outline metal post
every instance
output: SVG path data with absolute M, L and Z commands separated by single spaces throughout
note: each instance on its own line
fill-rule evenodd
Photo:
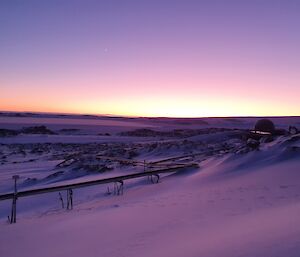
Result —
M 19 176 L 17 175 L 15 175 L 12 177 L 14 181 L 14 194 L 13 199 L 11 212 L 10 221 L 11 225 L 13 223 L 16 223 L 16 215 L 17 207 L 16 209 L 17 197 L 17 181 L 19 178 Z
M 120 185 L 118 194 L 120 194 L 120 192 L 123 196 L 123 188 L 124 182 L 123 181 L 119 181 Z
M 159 183 L 160 176 L 158 175 L 160 174 L 152 174 L 151 177 L 151 182 L 154 184 L 155 183 Z M 157 178 L 156 182 L 154 182 L 156 181 L 152 178 L 155 177 Z
M 63 198 L 60 192 L 59 193 L 59 198 L 61 202 L 62 206 L 62 209 L 64 209 L 64 203 Z
M 123 196 L 123 187 L 124 183 L 121 179 L 120 181 L 114 182 L 114 195 L 118 195 L 122 194 Z
M 117 184 L 118 183 L 114 182 L 114 193 L 112 194 L 116 195 L 117 193 Z
M 73 209 L 73 191 L 72 189 L 68 189 L 67 192 L 67 210 Z

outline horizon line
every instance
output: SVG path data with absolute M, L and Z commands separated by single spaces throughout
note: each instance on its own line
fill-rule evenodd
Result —
M 296 117 L 300 117 L 300 113 L 299 115 L 260 115 L 254 116 L 256 115 L 227 116 L 141 116 L 129 115 L 107 114 L 103 114 L 81 113 L 76 113 L 54 112 L 48 112 L 26 111 L 14 111 L 0 110 L 0 113 L 16 113 L 22 114 L 20 113 L 27 114 L 40 114 L 55 115 L 86 116 L 104 117 L 119 118 L 155 118 L 160 119 L 158 118 L 175 119 L 193 119 L 214 118 L 262 118 L 266 117 L 273 118 Z

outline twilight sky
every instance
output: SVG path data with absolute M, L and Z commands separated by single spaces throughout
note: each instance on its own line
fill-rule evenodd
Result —
M 130 115 L 139 116 L 233 116 L 256 115 L 300 115 L 300 1 L 292 0 L 202 0 L 139 1 L 119 0 L 78 1 L 74 0 L 0 0 L 0 110 Z

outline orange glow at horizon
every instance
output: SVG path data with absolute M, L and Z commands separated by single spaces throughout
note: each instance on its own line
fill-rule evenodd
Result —
M 63 77 L 43 78 L 12 79 L 2 80 L 3 84 L 8 86 L 2 89 L 0 97 L 0 110 L 9 111 L 46 112 L 84 114 L 105 114 L 129 116 L 170 117 L 254 116 L 295 116 L 300 115 L 300 104 L 298 100 L 300 90 L 297 86 L 297 80 L 279 81 L 277 77 L 267 76 L 258 76 L 253 80 L 253 76 L 225 74 L 215 77 L 211 75 L 185 76 L 181 73 L 163 75 L 157 72 L 152 79 L 148 74 L 137 73 L 140 76 L 128 75 L 112 79 L 99 79 L 96 75 L 87 77 L 86 73 L 72 79 Z M 281 87 L 273 87 L 279 83 L 288 83 L 296 89 L 292 91 L 282 91 Z M 13 91 L 9 88 L 12 83 L 19 90 Z
M 35 101 L 32 99 L 28 99 L 18 105 L 11 104 L 7 102 L 1 102 L 0 109 L 6 111 L 44 112 L 79 114 L 88 114 L 103 115 L 107 114 L 124 116 L 145 117 L 211 117 L 234 116 L 298 116 L 297 109 L 291 110 L 288 105 L 281 104 L 276 108 L 270 103 L 256 101 L 254 102 L 242 100 L 229 99 L 225 100 L 221 97 L 217 97 L 212 101 L 200 99 L 189 99 L 185 100 L 178 98 L 158 98 L 136 100 L 128 99 L 113 99 L 113 101 L 95 101 L 77 101 L 62 100 L 58 101 L 50 98 L 50 103 L 45 101 Z

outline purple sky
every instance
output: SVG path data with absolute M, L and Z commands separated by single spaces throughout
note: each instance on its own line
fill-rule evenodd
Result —
M 300 32 L 300 1 L 270 1 L 266 0 L 232 1 L 141 1 L 112 0 L 100 1 L 26 1 L 0 0 L 0 110 L 38 111 L 157 116 L 219 116 L 242 115 L 300 115 Z

